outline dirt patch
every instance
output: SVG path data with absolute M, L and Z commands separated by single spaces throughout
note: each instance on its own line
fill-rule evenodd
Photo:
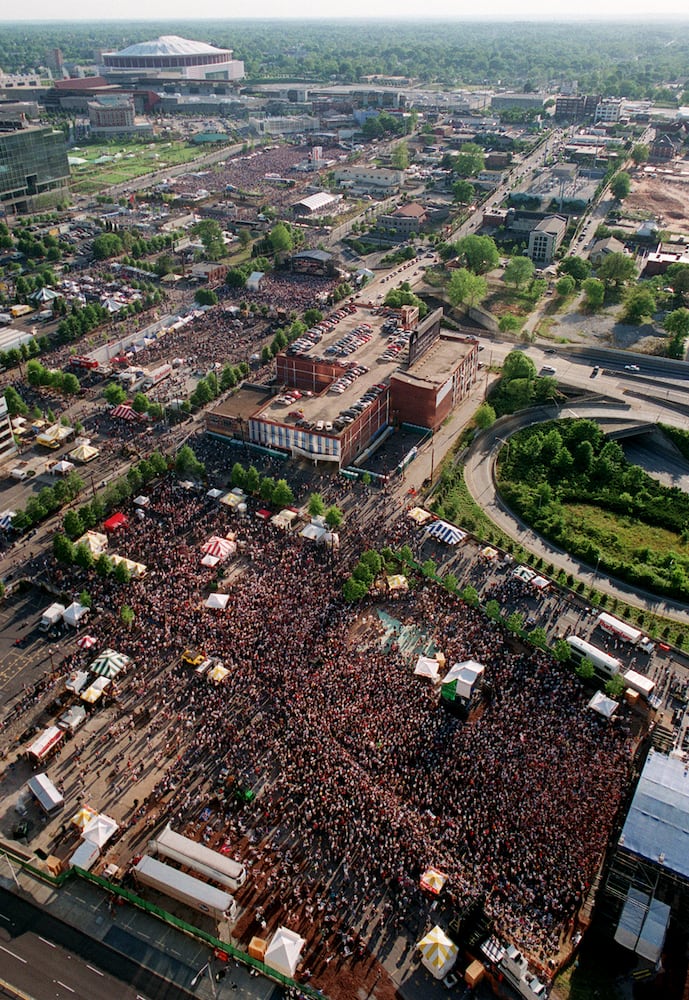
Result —
M 673 231 L 689 234 L 689 167 L 682 166 L 688 171 L 683 175 L 653 174 L 636 174 L 633 180 L 631 193 L 624 203 L 625 211 L 639 212 L 645 215 L 652 214 L 656 216 L 663 226 Z

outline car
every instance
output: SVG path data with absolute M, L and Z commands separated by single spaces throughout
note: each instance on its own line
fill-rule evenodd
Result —
M 639 366 L 635 364 L 628 364 L 624 366 L 625 370 L 633 372 L 639 372 L 640 370 Z
M 597 365 L 592 368 L 591 374 L 590 378 L 595 378 L 599 373 L 600 367 Z
M 196 650 L 186 649 L 182 654 L 181 659 L 183 663 L 190 666 L 197 667 L 205 660 L 205 654 Z

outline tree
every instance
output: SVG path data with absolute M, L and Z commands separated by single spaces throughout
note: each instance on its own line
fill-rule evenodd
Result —
M 453 198 L 457 203 L 465 205 L 473 202 L 475 195 L 475 188 L 468 180 L 460 179 L 452 185 Z
M 251 465 L 247 471 L 246 470 L 245 484 L 244 488 L 247 493 L 254 495 L 259 491 L 260 483 L 260 476 L 255 466 Z
M 623 312 L 621 318 L 623 322 L 636 325 L 641 323 L 645 319 L 651 318 L 656 310 L 656 300 L 649 286 L 633 288 L 626 298 Z
M 595 674 L 595 667 L 592 661 L 587 658 L 583 658 L 579 664 L 575 668 L 575 672 L 580 679 L 585 680 L 590 680 L 594 678 Z
M 260 485 L 259 494 L 262 500 L 267 504 L 272 504 L 273 500 L 273 494 L 275 486 L 275 481 L 272 477 L 266 476 L 262 478 Z
M 477 305 L 486 297 L 488 290 L 486 279 L 465 268 L 454 270 L 447 286 L 448 299 L 453 306 L 464 305 L 471 307 Z
M 10 417 L 19 416 L 25 416 L 28 412 L 28 408 L 17 391 L 12 386 L 8 386 L 4 391 L 4 397 L 7 404 L 8 412 Z
M 311 517 L 323 516 L 325 509 L 325 505 L 321 493 L 314 493 L 310 495 L 307 507 L 308 512 Z
M 81 605 L 88 608 L 92 608 L 92 598 L 89 592 L 83 589 L 79 595 L 78 600 Z
M 623 253 L 612 253 L 605 257 L 601 262 L 597 269 L 597 277 L 604 282 L 606 286 L 623 284 L 636 276 L 636 266 L 633 258 Z
M 288 253 L 293 249 L 294 243 L 292 235 L 290 231 L 284 223 L 278 223 L 271 231 L 268 238 L 273 251 L 277 253 Z
M 607 681 L 605 685 L 605 692 L 611 699 L 618 699 L 623 695 L 625 688 L 625 681 L 623 677 L 618 674 L 616 674 Z
M 62 534 L 56 534 L 53 539 L 53 554 L 57 561 L 70 565 L 74 562 L 75 548 L 71 540 Z
M 443 578 L 442 583 L 448 593 L 455 594 L 457 591 L 459 582 L 457 576 L 451 573 L 446 573 Z
M 547 633 L 543 627 L 534 627 L 529 633 L 529 638 L 532 644 L 538 648 L 543 649 L 547 649 L 548 645 Z
M 503 363 L 502 376 L 503 380 L 510 382 L 515 379 L 524 379 L 531 380 L 535 378 L 536 374 L 536 369 L 534 361 L 521 351 L 511 351 L 506 357 Z
M 633 161 L 637 166 L 647 161 L 649 157 L 649 146 L 645 144 L 639 143 L 633 146 L 631 154 L 631 157 Z
M 670 265 L 665 275 L 665 279 L 672 288 L 678 303 L 681 304 L 689 294 L 689 265 L 677 263 Z
M 369 586 L 365 581 L 358 580 L 352 576 L 345 581 L 343 588 L 343 598 L 348 603 L 353 603 L 362 599 L 368 594 Z
M 566 298 L 573 293 L 576 287 L 576 281 L 571 275 L 565 274 L 556 282 L 556 290 L 558 295 L 562 298 Z
M 523 631 L 524 621 L 524 617 L 522 613 L 518 612 L 512 612 L 508 617 L 506 623 L 508 628 L 515 633 Z
M 149 401 L 145 394 L 141 392 L 137 392 L 134 396 L 132 402 L 132 409 L 139 414 L 143 414 L 147 412 L 149 408 Z
M 500 259 L 497 247 L 494 240 L 490 237 L 472 234 L 464 237 L 457 241 L 455 248 L 458 256 L 464 260 L 468 269 L 477 274 L 482 274 L 497 267 Z
M 72 540 L 76 539 L 82 535 L 84 531 L 84 526 L 80 516 L 75 510 L 70 510 L 65 513 L 63 521 L 63 528 L 66 535 Z
M 228 272 L 225 278 L 225 283 L 231 288 L 240 288 L 245 286 L 248 273 L 245 269 L 239 268 L 231 268 Z
M 125 604 L 120 608 L 120 621 L 130 629 L 135 619 L 135 614 L 133 610 L 130 606 Z
M 212 289 L 206 288 L 199 288 L 195 293 L 195 301 L 202 306 L 213 306 L 218 304 L 218 296 Z
M 195 232 L 200 238 L 205 250 L 206 257 L 211 261 L 219 260 L 224 254 L 225 250 L 225 246 L 223 241 L 222 230 L 218 222 L 211 219 L 206 219 L 197 224 L 195 228 Z
M 125 562 L 121 560 L 115 567 L 113 574 L 113 578 L 119 583 L 123 585 L 129 584 L 131 580 L 131 574 Z
M 231 487 L 235 488 L 244 489 L 246 482 L 246 472 L 243 466 L 239 462 L 235 462 L 232 468 L 230 478 Z
M 558 639 L 553 647 L 552 652 L 555 659 L 562 663 L 566 663 L 571 657 L 571 646 L 563 639 Z
M 617 200 L 621 201 L 629 195 L 631 187 L 631 181 L 628 173 L 620 170 L 612 179 L 610 183 L 610 189 L 613 195 Z
M 468 605 L 472 607 L 477 607 L 479 603 L 479 594 L 475 587 L 469 585 L 464 587 L 460 595 L 462 600 Z
M 338 528 L 342 523 L 344 515 L 340 508 L 335 505 L 332 505 L 327 508 L 325 515 L 325 521 L 327 526 L 332 530 Z
M 673 337 L 683 342 L 689 335 L 689 309 L 685 308 L 679 308 L 669 313 L 666 317 L 664 323 L 665 330 Z
M 458 177 L 463 178 L 475 176 L 484 169 L 485 161 L 485 157 L 483 149 L 475 143 L 466 143 L 462 145 L 459 153 L 452 162 L 452 167 L 454 172 Z
M 574 278 L 578 286 L 583 280 L 587 278 L 591 271 L 591 265 L 589 261 L 576 256 L 571 256 L 566 258 L 558 264 L 557 271 L 558 275 L 569 275 Z
M 75 395 L 79 393 L 81 386 L 77 377 L 72 373 L 63 373 L 61 386 L 62 392 L 66 395 Z
M 126 401 L 127 395 L 124 389 L 119 383 L 111 382 L 105 388 L 103 392 L 104 397 L 109 405 L 116 406 Z
M 486 429 L 493 425 L 496 419 L 496 413 L 493 407 L 489 403 L 485 402 L 478 407 L 474 419 L 476 424 L 479 429 Z
M 101 553 L 97 559 L 95 565 L 95 571 L 101 578 L 105 579 L 113 572 L 114 568 L 112 561 L 106 553 Z
M 605 286 L 602 281 L 596 278 L 587 278 L 583 283 L 582 287 L 585 295 L 585 302 L 588 308 L 593 311 L 599 309 L 603 305 L 605 294 Z
M 395 146 L 391 155 L 391 164 L 394 169 L 401 170 L 406 170 L 409 165 L 409 149 L 406 141 L 402 141 Z
M 518 317 L 510 313 L 504 313 L 500 318 L 498 322 L 498 327 L 501 333 L 513 333 L 520 329 L 522 322 Z
M 92 568 L 95 560 L 93 554 L 89 545 L 83 542 L 75 546 L 73 563 L 86 571 Z
M 196 457 L 195 453 L 189 445 L 183 445 L 178 452 L 175 461 L 175 469 L 179 474 L 199 478 L 203 476 L 205 472 L 205 466 Z
M 293 492 L 285 479 L 278 479 L 274 486 L 272 498 L 273 504 L 281 509 L 292 505 L 294 501 Z
M 93 256 L 97 260 L 105 260 L 119 255 L 123 252 L 124 248 L 121 237 L 114 233 L 102 233 L 93 240 L 92 249 Z
M 511 284 L 518 289 L 524 286 L 534 276 L 535 267 L 533 263 L 528 257 L 522 256 L 516 256 L 511 258 L 506 267 L 504 273 L 504 279 L 506 283 Z

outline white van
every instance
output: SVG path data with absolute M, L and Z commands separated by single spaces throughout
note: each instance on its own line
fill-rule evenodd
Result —
M 541 369 L 541 375 L 548 376 L 554 376 L 556 373 L 556 369 L 551 365 L 543 365 Z

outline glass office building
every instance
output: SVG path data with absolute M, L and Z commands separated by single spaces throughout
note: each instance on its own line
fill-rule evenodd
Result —
M 64 133 L 49 127 L 36 126 L 8 132 L 0 132 L 0 205 L 4 213 L 8 215 L 37 211 L 68 199 L 70 173 Z

